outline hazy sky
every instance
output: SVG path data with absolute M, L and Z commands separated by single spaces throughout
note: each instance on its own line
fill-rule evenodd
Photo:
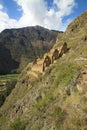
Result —
M 87 9 L 87 0 L 0 0 L 0 33 L 3 29 L 10 28 L 17 28 L 29 26 L 39 25 L 50 29 L 59 30 L 65 30 L 67 26 L 71 21 L 82 13 Z

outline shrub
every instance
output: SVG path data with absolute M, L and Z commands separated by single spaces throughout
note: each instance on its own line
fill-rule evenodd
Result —
M 18 117 L 18 119 L 14 121 L 14 122 L 10 124 L 10 126 L 8 130 L 25 130 L 26 126 L 26 121 L 24 120 L 20 120 Z

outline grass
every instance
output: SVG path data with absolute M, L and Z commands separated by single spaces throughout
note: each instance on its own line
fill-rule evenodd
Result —
M 39 94 L 38 95 L 40 95 L 40 93 L 44 93 L 45 91 L 45 97 L 43 98 L 39 98 L 39 96 L 38 96 L 36 100 L 37 100 L 37 101 L 34 106 L 34 108 L 38 109 L 36 110 L 43 108 L 49 104 L 51 103 L 58 98 L 59 98 L 59 93 L 60 89 L 64 91 L 61 91 L 65 93 L 66 89 L 66 88 L 70 83 L 72 86 L 73 82 L 73 78 L 77 75 L 78 75 L 78 65 L 74 63 L 75 64 L 68 62 L 70 63 L 64 62 L 66 63 L 61 62 L 63 63 L 59 63 L 57 62 L 54 67 L 50 74 L 48 73 L 47 72 L 44 78 L 41 82 L 41 86 L 45 83 L 44 89 L 42 86 L 39 90 Z M 64 99 L 64 100 L 66 99 L 66 95 L 62 95 L 62 96 Z M 47 85 L 46 83 L 47 81 Z M 61 100 L 63 100 L 62 98 Z
M 12 123 L 11 123 L 9 128 L 7 129 L 10 130 L 25 130 L 26 125 L 26 121 L 24 120 L 22 120 L 18 118 L 19 119 L 17 119 Z
M 63 63 L 55 67 L 53 74 L 54 73 L 58 72 L 57 73 L 57 74 L 53 84 L 54 84 L 54 87 L 58 87 L 59 84 L 61 87 L 61 85 L 65 87 L 66 86 L 70 83 L 71 83 L 73 78 L 78 72 L 78 66 L 76 64 L 70 63 Z

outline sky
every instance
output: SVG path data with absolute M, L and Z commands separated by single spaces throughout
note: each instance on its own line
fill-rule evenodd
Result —
M 4 30 L 4 29 L 15 28 L 19 28 L 23 27 L 32 26 L 38 25 L 52 30 L 56 30 L 65 31 L 69 23 L 78 16 L 86 10 L 87 10 L 87 0 L 0 0 L 0 32 Z

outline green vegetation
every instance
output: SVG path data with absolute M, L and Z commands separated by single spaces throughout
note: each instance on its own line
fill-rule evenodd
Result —
M 13 80 L 17 80 L 19 75 L 20 74 L 9 74 L 5 75 L 0 75 L 0 84 L 4 82 L 6 83 L 8 81 Z
M 14 122 L 10 124 L 10 126 L 8 130 L 25 130 L 26 126 L 26 121 L 24 120 L 20 120 L 18 117 L 18 119 L 14 121 Z
M 67 114 L 66 111 L 62 110 L 60 107 L 56 106 L 54 106 L 54 109 L 52 114 L 51 114 L 54 124 L 56 127 L 56 129 L 60 129 L 61 125 L 61 123 L 62 125 L 65 119 Z
M 78 68 L 77 65 L 70 63 L 62 63 L 64 64 L 59 64 L 59 65 L 55 67 L 54 73 L 57 72 L 58 72 L 56 78 L 54 82 L 54 86 L 57 87 L 59 83 L 60 84 L 64 86 L 67 86 L 72 80 L 72 79 L 76 74 L 78 72 L 77 69 Z M 62 67 L 61 68 L 61 66 L 62 66 Z

